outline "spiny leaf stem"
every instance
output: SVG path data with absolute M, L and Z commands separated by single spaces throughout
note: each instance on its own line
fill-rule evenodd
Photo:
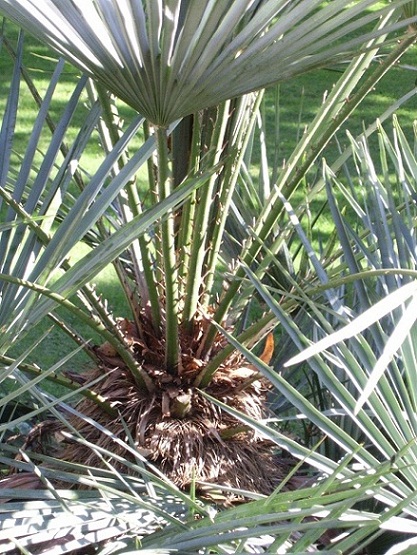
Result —
M 10 282 L 32 290 L 53 300 L 59 305 L 67 309 L 80 320 L 96 331 L 102 337 L 111 344 L 128 367 L 139 387 L 145 391 L 152 391 L 153 385 L 148 375 L 142 370 L 130 351 L 125 345 L 121 337 L 118 337 L 115 329 L 109 330 L 101 322 L 79 308 L 69 300 L 43 286 L 18 278 L 4 274 L 0 274 L 0 280 Z
M 179 325 L 178 321 L 179 315 L 179 293 L 177 276 L 178 272 L 176 264 L 174 212 L 170 211 L 167 216 L 161 223 L 162 251 L 164 279 L 165 285 L 165 321 L 166 345 L 165 362 L 167 371 L 172 374 L 176 373 L 179 362 Z M 172 178 L 170 167 L 168 146 L 166 128 L 162 127 L 155 128 L 157 146 L 158 166 L 158 192 L 160 201 L 164 200 L 172 193 Z
M 111 416 L 117 416 L 118 411 L 115 409 L 103 398 L 99 394 L 92 390 L 87 388 L 81 387 L 79 383 L 76 383 L 70 379 L 62 376 L 59 376 L 55 373 L 48 373 L 46 379 L 56 384 L 71 390 L 76 391 L 81 395 L 89 399 L 97 405 L 101 407 L 105 412 Z M 44 373 L 42 369 L 34 365 L 23 363 L 19 363 L 19 370 L 24 373 L 33 376 L 38 376 Z M 11 365 L 15 363 L 15 359 L 0 354 L 0 362 L 4 365 Z
M 309 149 L 300 165 L 293 168 L 293 175 L 288 177 L 286 185 L 286 196 L 289 198 L 328 142 L 348 117 L 387 72 L 416 41 L 417 33 L 407 35 L 398 45 L 377 67 L 358 89 L 356 93 L 346 100 L 343 106 L 328 124 L 314 145 L 310 144 Z M 263 214 L 257 232 L 258 240 L 251 244 L 243 258 L 244 265 L 250 267 L 262 247 L 262 242 L 268 235 L 282 213 L 283 202 L 275 197 L 269 203 L 269 212 Z M 234 279 L 216 311 L 215 318 L 216 323 L 222 322 L 238 291 L 245 276 L 244 266 L 240 266 L 237 270 Z M 216 325 L 211 325 L 204 340 L 204 353 L 208 352 L 213 342 L 217 332 Z

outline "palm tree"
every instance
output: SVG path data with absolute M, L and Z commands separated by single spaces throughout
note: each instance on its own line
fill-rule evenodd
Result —
M 244 266 L 256 267 L 260 246 L 284 213 L 279 184 L 271 193 L 226 278 L 219 283 L 217 269 L 223 261 L 223 240 L 226 221 L 262 96 L 261 88 L 356 55 L 280 178 L 289 197 L 334 131 L 381 76 L 416 38 L 408 35 L 347 104 L 342 102 L 351 94 L 371 60 L 384 43 L 388 32 L 406 24 L 391 6 L 369 11 L 375 0 L 319 2 L 308 0 L 289 2 L 283 0 L 228 2 L 139 1 L 92 1 L 0 0 L 0 11 L 46 42 L 97 82 L 89 85 L 90 99 L 101 106 L 101 115 L 110 133 L 100 139 L 109 152 L 99 172 L 88 181 L 70 209 L 52 207 L 58 190 L 46 197 L 39 179 L 26 199 L 24 172 L 20 173 L 21 196 L 3 194 L 12 222 L 24 215 L 27 206 L 40 207 L 41 218 L 53 214 L 60 226 L 51 237 L 43 233 L 42 225 L 32 221 L 29 231 L 19 228 L 11 241 L 3 242 L 1 323 L 3 334 L 0 343 L 2 356 L 48 313 L 82 345 L 83 341 L 54 311 L 58 303 L 99 333 L 101 344 L 86 351 L 99 363 L 84 379 L 86 384 L 95 383 L 66 424 L 77 434 L 62 448 L 61 457 L 94 466 L 103 464 L 101 451 L 113 452 L 115 459 L 127 456 L 126 446 L 115 443 L 115 437 L 131 441 L 139 455 L 181 488 L 206 482 L 269 494 L 285 474 L 273 454 L 271 444 L 232 414 L 221 410 L 212 397 L 258 421 L 266 417 L 267 380 L 228 343 L 223 330 L 239 332 L 239 341 L 250 347 L 268 337 L 261 359 L 268 364 L 273 349 L 269 333 L 275 324 L 271 313 L 240 328 L 240 316 L 254 287 L 243 289 Z M 88 284 L 109 262 L 113 262 L 132 314 L 128 319 L 115 320 Z M 125 133 L 121 133 L 114 110 L 113 95 L 140 113 Z M 72 266 L 65 257 L 82 238 L 94 249 Z M 120 155 L 142 125 L 145 140 L 140 150 L 127 160 Z M 147 193 L 142 197 L 135 179 L 137 169 L 146 163 L 148 167 Z M 73 150 L 66 159 L 60 175 L 61 184 L 72 175 Z M 85 312 L 69 299 L 76 293 L 85 305 Z M 25 239 L 17 262 L 10 254 Z M 98 122 L 98 112 L 91 111 L 91 128 Z M 18 109 L 10 96 L 9 115 Z M 64 273 L 50 280 L 57 265 Z M 280 248 L 279 242 L 271 246 L 273 256 Z M 259 277 L 266 270 L 260 264 Z

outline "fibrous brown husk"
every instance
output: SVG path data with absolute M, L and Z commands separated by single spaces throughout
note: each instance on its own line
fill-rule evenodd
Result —
M 278 475 L 278 469 L 273 457 L 270 443 L 258 437 L 251 431 L 240 431 L 240 423 L 220 410 L 197 392 L 190 392 L 192 409 L 185 419 L 164 415 L 162 409 L 162 396 L 157 393 L 146 398 L 129 379 L 129 375 L 124 371 L 116 369 L 111 371 L 100 389 L 100 394 L 115 405 L 119 405 L 120 418 L 112 418 L 90 401 L 83 400 L 77 410 L 100 424 L 118 437 L 127 441 L 122 420 L 128 428 L 137 450 L 181 488 L 187 487 L 193 480 L 211 482 L 268 494 L 283 477 Z M 77 419 L 72 421 L 80 434 L 91 443 L 123 457 L 129 456 L 121 444 L 116 443 L 110 436 L 102 433 L 93 425 L 83 420 Z M 84 445 L 74 443 L 65 448 L 64 458 L 93 466 L 100 466 L 102 462 L 97 454 Z M 241 407 L 247 404 L 240 393 L 233 401 Z M 229 438 L 222 438 L 225 432 L 230 433 L 236 430 L 236 434 Z M 111 463 L 120 468 L 116 460 Z M 259 409 L 254 402 L 252 409 Z
M 184 334 L 181 338 L 182 352 L 181 366 L 175 376 L 164 370 L 164 341 L 149 331 L 139 333 L 133 322 L 122 320 L 120 326 L 132 351 L 154 384 L 154 391 L 148 392 L 141 390 L 122 361 L 107 343 L 99 347 L 97 352 L 104 365 L 91 371 L 84 377 L 90 382 L 102 376 L 97 392 L 118 412 L 118 417 L 112 417 L 88 399 L 82 400 L 77 408 L 79 412 L 106 428 L 123 442 L 116 442 L 109 434 L 104 434 L 86 419 L 74 418 L 71 423 L 88 442 L 122 457 L 134 458 L 122 445 L 132 440 L 138 453 L 159 469 L 173 482 L 181 488 L 186 488 L 192 483 L 205 482 L 261 493 L 270 493 L 283 478 L 283 470 L 273 453 L 273 445 L 251 430 L 244 427 L 241 422 L 209 401 L 192 383 L 206 362 L 195 356 L 203 330 L 198 330 L 190 337 Z M 259 421 L 265 417 L 266 384 L 253 369 L 245 365 L 241 355 L 233 354 L 220 368 L 205 391 L 222 402 Z M 63 455 L 65 459 L 93 466 L 102 466 L 101 456 L 87 446 L 74 441 L 65 447 Z M 213 357 L 225 344 L 225 340 L 219 335 L 212 352 Z M 124 472 L 128 469 L 114 459 L 110 463 Z M 146 320 L 142 326 L 146 330 Z

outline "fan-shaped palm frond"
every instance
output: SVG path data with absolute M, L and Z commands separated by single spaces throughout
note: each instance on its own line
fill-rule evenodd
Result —
M 222 0 L 206 2 L 125 0 L 119 1 L 87 0 L 83 2 L 55 0 L 1 0 L 0 10 L 41 39 L 46 41 L 76 65 L 101 82 L 112 92 L 155 124 L 165 126 L 177 119 L 226 100 L 264 87 L 272 83 L 289 79 L 314 68 L 329 64 L 352 55 L 367 37 L 376 36 L 369 29 L 369 25 L 391 10 L 391 6 L 374 10 L 376 0 L 364 0 L 353 3 L 348 0 L 334 0 L 330 2 L 303 0 L 292 2 L 285 0 L 260 1 L 246 0 L 231 4 Z

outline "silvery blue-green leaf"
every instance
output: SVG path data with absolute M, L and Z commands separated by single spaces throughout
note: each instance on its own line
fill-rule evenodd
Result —
M 351 56 L 366 39 L 376 35 L 366 28 L 392 9 L 391 5 L 375 9 L 377 0 L 362 0 L 352 4 L 349 0 L 337 0 L 327 3 L 316 0 L 254 2 L 250 0 L 229 3 L 222 0 L 213 0 L 209 2 L 184 2 L 180 0 L 147 2 L 140 0 L 109 1 L 105 0 L 0 0 L 0 11 L 55 48 L 74 64 L 101 82 L 111 91 L 151 121 L 159 125 L 166 125 L 183 116 L 273 83 L 289 79 L 307 71 Z M 394 25 L 399 13 L 392 21 L 391 29 L 404 26 L 404 22 Z
M 286 362 L 284 366 L 289 366 L 297 364 L 315 355 L 320 353 L 339 342 L 352 337 L 369 327 L 383 317 L 412 297 L 414 297 L 417 290 L 417 282 L 414 281 L 403 286 L 397 291 L 393 292 L 357 317 L 351 322 L 339 330 L 323 338 Z
M 365 387 L 358 400 L 355 409 L 356 414 L 366 402 L 371 393 L 397 351 L 404 342 L 417 319 L 417 296 L 413 295 L 409 303 L 406 307 L 394 330 L 389 338 L 381 355 L 371 373 Z

